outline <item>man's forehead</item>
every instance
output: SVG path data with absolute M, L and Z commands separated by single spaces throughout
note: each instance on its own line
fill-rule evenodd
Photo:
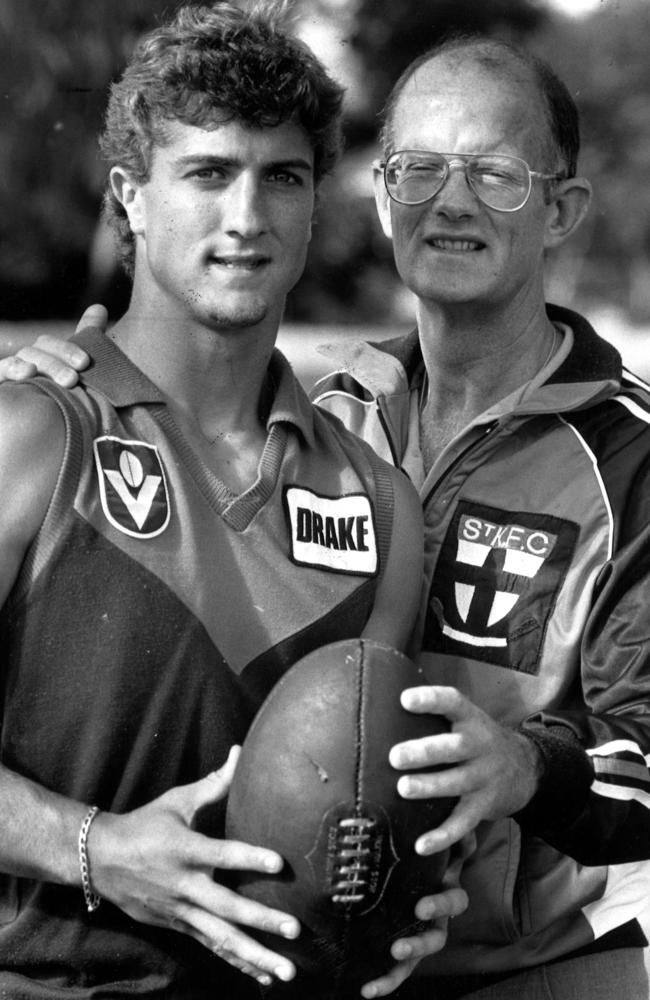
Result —
M 174 119 L 165 124 L 165 140 L 157 149 L 172 157 L 205 156 L 244 162 L 248 160 L 270 161 L 287 160 L 300 158 L 313 165 L 313 149 L 309 139 L 303 129 L 295 123 L 288 121 L 275 126 L 255 126 L 236 120 L 211 122 L 202 126 L 184 123 Z
M 491 91 L 501 93 L 506 100 L 518 99 L 529 102 L 538 98 L 537 88 L 529 68 L 513 58 L 485 61 L 482 57 L 481 49 L 467 48 L 443 53 L 434 56 L 415 70 L 404 86 L 398 102 L 403 98 L 412 99 L 418 97 L 425 99 L 441 95 L 452 95 L 465 98 L 469 104 L 475 99 L 477 87 L 487 87 Z
M 528 132 L 535 121 L 542 123 L 544 116 L 542 100 L 531 73 L 526 66 L 510 59 L 497 65 L 485 65 L 471 48 L 437 55 L 417 68 L 406 82 L 397 100 L 392 116 L 392 129 L 395 137 L 444 121 L 447 127 L 455 120 L 460 128 L 473 123 L 482 124 L 494 130 L 496 140 L 503 129 L 515 136 Z

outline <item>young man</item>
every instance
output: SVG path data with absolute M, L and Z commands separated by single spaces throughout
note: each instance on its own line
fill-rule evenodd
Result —
M 295 969 L 281 954 L 281 940 L 299 933 L 296 919 L 246 900 L 226 887 L 230 869 L 277 871 L 283 862 L 273 851 L 223 840 L 223 805 L 234 763 L 230 748 L 242 740 L 257 708 L 286 667 L 319 645 L 362 634 L 404 649 L 414 621 L 421 574 L 421 513 L 409 482 L 333 419 L 311 407 L 274 343 L 286 295 L 302 271 L 310 235 L 316 185 L 337 153 L 341 92 L 310 53 L 263 16 L 221 4 L 213 10 L 189 6 L 143 41 L 112 93 L 102 145 L 111 171 L 108 203 L 134 283 L 130 307 L 107 338 L 89 329 L 78 340 L 93 359 L 82 389 L 68 392 L 49 382 L 4 387 L 0 393 L 0 577 L 2 668 L 0 995 L 21 998 L 124 996 L 180 998 L 256 997 L 261 985 L 292 978 Z M 258 927 L 278 934 L 278 954 L 263 947 L 247 931 Z M 372 992 L 390 991 L 412 967 L 407 962 L 378 983 Z M 434 930 L 420 942 L 437 949 L 442 935 Z M 424 918 L 437 903 L 425 899 L 418 908 Z

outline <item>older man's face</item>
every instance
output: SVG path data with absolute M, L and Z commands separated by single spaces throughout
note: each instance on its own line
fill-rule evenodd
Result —
M 535 182 L 528 203 L 518 212 L 504 213 L 485 207 L 471 190 L 462 171 L 453 171 L 441 191 L 425 205 L 405 206 L 390 201 L 378 185 L 378 202 L 384 230 L 392 236 L 397 267 L 404 282 L 420 299 L 448 306 L 475 304 L 484 308 L 500 308 L 506 303 L 542 294 L 543 254 L 548 211 L 541 182 Z M 475 64 L 470 51 L 436 58 L 419 69 L 407 83 L 395 108 L 392 151 L 412 149 L 451 153 L 497 153 L 519 156 L 534 170 L 548 171 L 550 165 L 542 159 L 546 132 L 541 101 L 528 81 L 505 74 L 499 77 Z

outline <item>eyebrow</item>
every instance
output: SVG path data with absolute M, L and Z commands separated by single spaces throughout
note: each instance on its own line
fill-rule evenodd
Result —
M 212 165 L 226 167 L 242 168 L 248 165 L 248 161 L 240 159 L 236 157 L 220 156 L 212 154 L 202 154 L 189 154 L 178 157 L 174 162 L 175 166 L 182 168 L 190 166 L 207 166 Z M 300 157 L 267 161 L 260 164 L 263 169 L 294 169 L 312 172 L 314 167 L 310 162 Z

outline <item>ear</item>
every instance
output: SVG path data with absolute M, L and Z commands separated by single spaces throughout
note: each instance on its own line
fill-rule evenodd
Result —
M 546 250 L 559 246 L 578 228 L 588 211 L 591 199 L 592 191 L 591 186 L 586 179 L 576 177 L 557 182 L 551 201 L 547 207 L 547 216 L 544 243 Z
M 145 234 L 145 220 L 146 216 L 142 194 L 142 186 L 132 181 L 128 173 L 122 167 L 116 166 L 111 169 L 110 180 L 111 188 L 115 197 L 123 207 L 128 217 L 133 234 Z
M 387 238 L 392 239 L 391 202 L 385 186 L 382 168 L 373 164 L 373 172 L 374 190 L 376 207 L 381 225 L 384 233 Z

